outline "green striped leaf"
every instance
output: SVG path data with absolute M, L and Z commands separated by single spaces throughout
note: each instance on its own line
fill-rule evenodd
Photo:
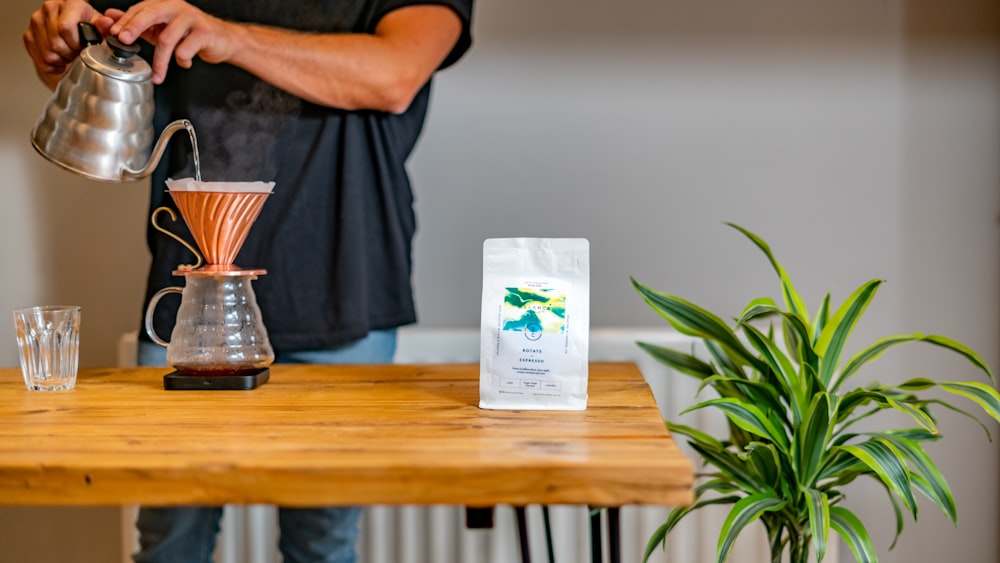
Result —
M 865 364 L 877 358 L 889 348 L 901 344 L 913 342 L 925 342 L 958 353 L 967 359 L 975 366 L 987 374 L 991 381 L 995 381 L 993 373 L 981 356 L 966 346 L 954 340 L 938 335 L 926 335 L 918 333 L 903 335 L 896 335 L 882 338 L 871 344 L 853 356 L 843 367 L 832 389 L 837 389 L 841 383 L 850 377 Z
M 905 435 L 890 432 L 880 434 L 881 438 L 889 442 L 911 462 L 915 475 L 920 477 L 921 490 L 929 499 L 937 505 L 952 522 L 957 522 L 957 507 L 951 491 L 945 479 L 919 442 L 906 438 Z
M 966 397 L 980 405 L 990 417 L 1000 422 L 1000 395 L 994 388 L 978 382 L 941 382 L 938 387 L 950 393 Z
M 718 498 L 698 502 L 686 507 L 678 507 L 672 510 L 667 519 L 651 536 L 644 551 L 643 562 L 645 563 L 655 551 L 657 546 L 662 545 L 665 550 L 666 543 L 666 537 L 675 526 L 689 513 L 705 506 L 721 504 L 732 504 L 737 502 L 741 497 L 734 496 Z
M 938 434 L 938 429 L 934 420 L 925 409 L 921 408 L 921 404 L 916 404 L 910 401 L 898 401 L 892 398 L 886 397 L 886 403 L 891 407 L 910 416 L 921 426 L 928 431 L 934 434 Z
M 637 342 L 638 346 L 658 361 L 676 370 L 700 379 L 713 375 L 715 371 L 711 365 L 701 360 L 690 354 L 685 353 L 666 347 L 654 344 L 643 342 Z
M 897 496 L 894 496 L 892 491 L 883 482 L 879 481 L 879 484 L 883 487 L 894 513 L 895 527 L 895 533 L 891 544 L 889 550 L 893 550 L 904 529 L 904 522 L 903 511 Z
M 819 378 L 828 389 L 839 363 L 841 352 L 857 322 L 869 304 L 882 280 L 871 280 L 857 289 L 842 305 L 825 326 L 816 344 L 815 349 L 820 358 Z
M 718 376 L 713 376 L 703 380 L 699 385 L 698 394 L 707 386 L 714 388 L 721 397 L 738 399 L 747 403 L 751 403 L 775 412 L 782 412 L 784 408 L 778 392 L 774 386 L 766 383 L 738 378 Z
M 723 478 L 715 478 L 697 484 L 694 488 L 695 495 L 699 498 L 706 492 L 713 492 L 722 495 L 729 495 L 744 492 L 740 488 L 734 485 L 730 480 Z
M 884 351 L 893 346 L 902 343 L 911 342 L 924 336 L 917 334 L 909 335 L 896 335 L 880 339 L 860 351 L 850 358 L 841 371 L 832 388 L 834 390 L 838 389 L 840 384 L 854 374 L 861 367 L 867 363 L 879 357 Z
M 804 491 L 806 497 L 810 528 L 816 557 L 816 561 L 822 561 L 826 552 L 830 526 L 830 508 L 827 495 L 825 493 L 807 487 Z
M 922 428 L 911 428 L 909 429 L 895 429 L 886 431 L 883 435 L 890 435 L 899 437 L 916 443 L 932 441 L 938 441 L 942 438 L 940 434 L 933 434 Z
M 815 344 L 829 320 L 829 315 L 831 296 L 828 292 L 822 300 L 821 305 L 817 313 L 813 322 L 813 344 Z
M 970 348 L 954 340 L 938 335 L 929 335 L 924 341 L 940 346 L 958 353 L 963 356 L 979 369 L 985 372 L 993 383 L 996 384 L 996 380 L 992 371 L 982 357 Z
M 718 317 L 710 312 L 688 301 L 662 292 L 656 291 L 632 279 L 632 284 L 642 297 L 656 312 L 666 319 L 679 331 L 685 334 L 715 341 L 750 365 L 757 365 L 757 361 L 745 348 L 732 332 L 730 328 Z
M 816 356 L 812 348 L 811 330 L 805 320 L 798 315 L 778 309 L 770 299 L 757 299 L 752 301 L 737 320 L 736 328 L 747 327 L 752 320 L 770 316 L 777 316 L 781 318 L 783 328 L 782 333 L 787 349 L 797 357 L 800 363 L 812 363 L 816 362 Z M 770 333 L 769 340 L 775 341 Z
M 818 366 L 818 358 L 813 348 L 811 337 L 811 329 L 803 318 L 793 314 L 782 313 L 784 332 L 790 351 L 796 352 L 799 364 L 807 364 L 817 368 Z
M 766 489 L 757 477 L 740 459 L 730 452 L 722 449 L 707 448 L 703 444 L 696 442 L 689 442 L 690 446 L 703 458 L 705 462 L 718 468 L 725 477 L 729 479 L 737 486 L 748 493 L 755 493 Z
M 922 408 L 919 401 L 915 402 L 911 400 L 898 400 L 888 393 L 885 388 L 877 388 L 866 391 L 865 395 L 880 404 L 892 408 L 908 415 L 923 428 L 934 434 L 938 433 L 936 423 L 932 417 Z
M 775 271 L 778 275 L 781 282 L 783 296 L 786 308 L 793 313 L 799 315 L 803 318 L 808 318 L 808 312 L 804 302 L 798 294 L 781 264 L 775 258 L 768 244 L 758 236 L 746 229 L 736 224 L 727 222 L 727 225 L 739 231 L 756 245 L 766 256 Z
M 832 428 L 830 417 L 830 405 L 829 396 L 825 393 L 820 393 L 815 396 L 809 408 L 803 425 L 799 427 L 799 431 L 794 436 L 795 444 L 793 450 L 793 457 L 800 485 L 811 486 L 815 481 L 815 476 L 818 471 L 826 453 Z
M 700 403 L 684 410 L 681 414 L 709 407 L 719 408 L 735 425 L 752 434 L 772 441 L 784 452 L 788 452 L 788 440 L 784 430 L 780 427 L 758 407 L 752 404 L 746 404 L 736 399 L 724 398 L 715 398 Z
M 703 336 L 699 331 L 675 319 L 668 311 L 670 307 L 665 308 L 661 302 L 670 296 L 658 292 L 630 277 L 631 282 L 633 286 L 646 303 L 660 316 L 666 320 L 674 329 L 683 334 L 688 336 L 701 337 Z
M 724 449 L 723 444 L 717 439 L 710 435 L 692 427 L 667 421 L 665 424 L 668 430 L 672 433 L 684 435 L 708 447 L 720 450 Z
M 752 301 L 737 320 L 736 329 L 748 326 L 751 321 L 770 316 L 780 317 L 783 329 L 782 336 L 789 351 L 795 354 L 800 363 L 815 362 L 816 358 L 811 345 L 811 330 L 807 323 L 798 315 L 781 310 L 774 305 L 772 300 L 764 298 Z M 773 326 L 769 332 L 768 337 L 773 343 Z
M 742 367 L 736 363 L 732 357 L 717 342 L 710 340 L 703 340 L 703 343 L 712 359 L 716 364 L 717 370 L 728 376 L 746 378 Z
M 895 492 L 916 518 L 917 507 L 909 480 L 909 472 L 898 452 L 884 440 L 877 437 L 874 437 L 867 441 L 856 445 L 845 445 L 838 448 L 855 456 L 877 475 L 885 485 Z
M 897 386 L 898 389 L 906 391 L 920 391 L 935 387 L 937 386 L 937 382 L 926 378 L 913 378 Z
M 815 394 L 821 392 L 826 391 L 826 387 L 820 379 L 818 373 L 813 365 L 809 364 L 802 364 L 799 377 L 805 390 L 805 395 L 810 397 Z
M 801 387 L 797 384 L 796 368 L 787 357 L 776 345 L 773 340 L 766 337 L 757 329 L 750 325 L 744 325 L 743 329 L 751 346 L 760 353 L 764 361 L 778 377 L 778 381 L 781 385 L 785 396 L 801 398 Z
M 778 308 L 773 299 L 765 297 L 752 300 L 743 311 L 737 321 L 738 326 L 748 323 L 756 319 L 773 315 L 780 314 L 782 311 Z
M 850 511 L 842 507 L 830 507 L 830 525 L 841 537 L 849 547 L 857 563 L 877 563 L 877 552 L 866 530 L 860 520 Z
M 728 515 L 721 530 L 717 551 L 717 563 L 724 563 L 728 557 L 738 535 L 746 526 L 759 518 L 765 512 L 771 512 L 782 509 L 787 502 L 779 498 L 772 492 L 768 491 L 748 496 L 737 502 Z
M 825 482 L 833 479 L 836 486 L 853 481 L 857 476 L 869 472 L 866 465 L 854 456 L 841 450 L 837 447 L 832 447 L 829 455 L 825 456 L 824 461 L 819 470 L 815 482 L 821 484 L 820 488 L 827 491 L 830 484 Z
M 782 457 L 773 444 L 753 441 L 745 447 L 746 454 L 746 458 L 752 465 L 755 471 L 760 477 L 763 482 L 773 488 L 777 489 L 781 486 L 780 479 L 782 468 Z
M 834 420 L 835 424 L 841 424 L 851 416 L 856 409 L 870 404 L 876 401 L 876 396 L 866 389 L 860 388 L 852 390 L 841 397 L 839 407 Z
M 981 419 L 962 409 L 956 407 L 950 403 L 942 400 L 931 399 L 931 400 L 926 401 L 928 405 L 938 405 L 951 411 L 966 417 L 980 426 L 984 432 L 988 441 L 992 441 L 990 429 Z

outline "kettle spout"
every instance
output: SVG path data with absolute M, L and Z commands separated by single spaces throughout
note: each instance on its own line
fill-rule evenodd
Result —
M 162 157 L 168 141 L 173 134 L 183 129 L 187 129 L 192 146 L 197 179 L 200 180 L 200 173 L 198 163 L 198 149 L 196 136 L 193 126 L 189 120 L 181 119 L 172 122 L 166 126 L 156 143 L 149 160 L 145 166 L 138 170 L 123 166 L 121 173 L 123 180 L 136 180 L 145 178 L 152 174 Z

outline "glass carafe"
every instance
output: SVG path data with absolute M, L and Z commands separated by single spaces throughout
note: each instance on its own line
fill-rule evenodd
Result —
M 193 270 L 178 270 L 174 274 L 186 276 L 186 284 L 184 288 L 173 286 L 162 289 L 153 296 L 146 311 L 145 329 L 153 341 L 167 348 L 167 362 L 180 373 L 195 375 L 242 375 L 252 373 L 273 363 L 274 356 L 251 283 L 263 271 L 214 269 L 210 266 L 205 269 Z M 171 293 L 181 293 L 181 302 L 169 342 L 162 340 L 155 332 L 152 321 L 154 311 L 161 297 Z

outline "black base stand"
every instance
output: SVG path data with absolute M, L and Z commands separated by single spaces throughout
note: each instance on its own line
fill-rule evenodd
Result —
M 254 372 L 237 375 L 212 375 L 212 376 L 183 373 L 176 371 L 163 375 L 164 390 L 250 390 L 255 389 L 269 380 L 269 368 L 262 368 Z

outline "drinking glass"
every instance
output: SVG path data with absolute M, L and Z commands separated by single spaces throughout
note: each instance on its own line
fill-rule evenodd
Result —
M 32 391 L 50 391 L 72 389 L 75 385 L 79 360 L 79 346 L 80 306 L 36 306 L 16 309 L 13 313 L 19 351 L 20 363 L 26 387 Z

